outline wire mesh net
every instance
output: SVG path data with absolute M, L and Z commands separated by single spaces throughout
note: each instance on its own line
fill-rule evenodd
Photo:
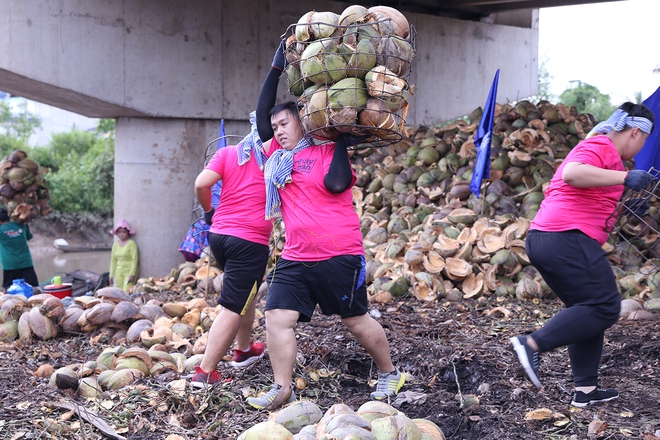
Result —
M 415 48 L 416 31 L 412 25 L 404 38 L 394 33 L 394 26 L 391 19 L 342 26 L 320 22 L 311 22 L 304 25 L 293 24 L 286 30 L 288 35 L 285 55 L 289 64 L 285 72 L 290 93 L 297 97 L 301 120 L 305 133 L 317 141 L 335 141 L 343 132 L 358 136 L 369 136 L 361 148 L 382 147 L 396 143 L 403 139 L 405 122 L 409 107 L 408 98 L 414 92 L 408 81 L 411 71 Z
M 192 221 L 189 230 L 181 244 L 179 250 L 188 261 L 195 261 L 203 255 L 211 256 L 207 250 L 208 246 L 208 235 L 209 225 L 206 224 L 203 218 L 204 211 L 196 198 L 194 198 L 191 214 Z M 241 136 L 231 135 L 226 135 L 215 139 L 208 143 L 205 151 L 202 169 L 206 166 L 218 149 L 219 142 L 223 145 L 228 145 L 234 143 L 238 143 L 242 138 Z M 221 184 L 218 183 L 211 188 L 213 205 L 216 206 L 220 198 L 221 190 Z
M 608 243 L 613 246 L 611 257 L 620 265 L 624 267 L 630 265 L 637 267 L 648 263 L 660 269 L 660 170 L 652 168 L 648 171 L 653 177 L 650 183 L 640 191 L 634 191 L 630 189 L 625 190 L 616 210 L 610 217 L 608 224 L 614 219 L 611 236 Z

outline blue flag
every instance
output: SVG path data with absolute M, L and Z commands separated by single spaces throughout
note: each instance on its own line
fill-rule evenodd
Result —
M 212 206 L 217 209 L 220 200 L 220 196 L 222 185 L 222 181 L 220 180 L 211 188 L 212 194 Z M 219 139 L 217 145 L 217 149 L 216 151 L 226 146 L 226 140 L 224 119 L 222 119 L 220 129 L 219 135 Z
M 475 135 L 474 142 L 477 149 L 477 158 L 470 185 L 470 188 L 477 198 L 480 194 L 481 184 L 483 178 L 488 178 L 490 174 L 490 166 L 491 144 L 494 116 L 499 74 L 499 69 L 498 69 L 493 80 L 480 122 Z
M 651 168 L 660 169 L 660 131 L 656 127 L 647 139 L 643 147 L 635 157 L 635 168 L 648 171 Z M 658 88 L 650 97 L 642 102 L 655 114 L 655 124 L 657 125 L 660 120 L 660 88 Z

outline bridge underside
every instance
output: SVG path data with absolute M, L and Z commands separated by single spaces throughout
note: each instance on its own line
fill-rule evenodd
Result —
M 391 1 L 384 0 L 378 3 L 404 11 L 469 20 L 478 20 L 491 14 L 530 9 L 598 3 L 623 0 L 403 0 Z

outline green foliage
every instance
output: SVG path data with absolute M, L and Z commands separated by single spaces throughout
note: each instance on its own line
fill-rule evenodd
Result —
M 73 131 L 53 134 L 49 143 L 44 147 L 38 147 L 32 148 L 29 154 L 30 159 L 36 161 L 40 166 L 48 168 L 50 172 L 58 172 L 63 164 L 67 166 L 71 161 L 86 155 L 89 151 L 99 151 L 100 146 L 106 141 L 100 138 L 94 133 L 79 130 L 74 128 Z
M 116 129 L 116 123 L 115 119 L 100 119 L 97 128 L 97 133 L 108 135 L 114 137 L 115 127 Z
M 102 218 L 112 214 L 114 203 L 114 139 L 115 121 L 110 119 L 100 119 L 95 133 L 74 129 L 69 132 L 54 134 L 48 144 L 42 147 L 29 147 L 28 140 L 40 125 L 40 120 L 26 110 L 25 103 L 18 113 L 12 113 L 8 103 L 0 101 L 0 157 L 5 157 L 13 151 L 19 149 L 26 151 L 29 158 L 47 170 L 45 177 L 50 193 L 50 202 L 55 211 L 62 215 L 70 214 L 75 218 L 89 214 L 100 214 Z
M 97 133 L 104 133 L 104 138 L 97 134 L 74 129 L 70 132 L 54 134 L 50 142 L 44 147 L 31 148 L 28 153 L 30 158 L 50 171 L 46 175 L 47 185 L 50 191 L 51 203 L 55 211 L 62 213 L 90 213 L 106 215 L 113 212 L 114 198 L 114 131 L 103 131 L 107 129 L 113 130 L 113 125 L 106 124 L 102 131 L 97 129 Z
M 580 81 L 576 81 L 573 87 L 566 90 L 560 95 L 558 100 L 568 106 L 575 105 L 579 113 L 591 113 L 599 122 L 607 119 L 613 113 L 616 108 L 610 101 L 610 96 L 602 93 L 596 87 Z
M 48 175 L 47 179 L 53 208 L 58 211 L 79 213 L 84 212 L 111 212 L 113 208 L 114 172 L 114 151 L 107 150 L 103 151 L 95 151 L 80 155 L 70 154 L 60 166 L 58 171 Z
M 0 155 L 2 157 L 6 156 L 13 151 L 19 149 L 26 150 L 28 147 L 28 140 L 36 131 L 41 125 L 40 119 L 26 110 L 27 104 L 23 102 L 19 107 L 19 113 L 12 113 L 8 103 L 0 100 Z

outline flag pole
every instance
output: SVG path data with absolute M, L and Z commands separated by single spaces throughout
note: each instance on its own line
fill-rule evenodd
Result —
M 482 196 L 481 211 L 480 215 L 484 215 L 485 206 L 486 190 L 486 185 L 485 182 L 482 186 Z

